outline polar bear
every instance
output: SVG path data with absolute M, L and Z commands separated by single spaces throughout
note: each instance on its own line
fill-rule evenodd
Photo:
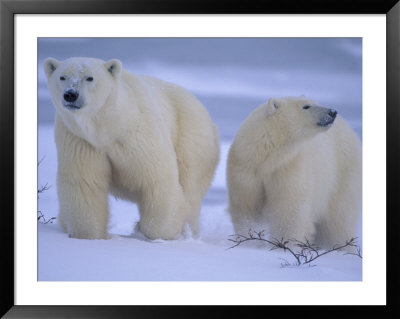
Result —
M 229 197 L 229 210 L 236 233 L 247 235 L 250 228 L 257 232 L 265 230 L 271 238 L 284 239 L 308 240 L 317 244 L 321 247 L 331 247 L 357 236 L 357 231 L 361 209 L 361 142 L 356 134 L 335 110 L 320 106 L 314 100 L 309 100 L 303 97 L 272 98 L 252 112 L 240 127 L 229 150 L 227 168 L 227 182 Z
M 58 219 L 63 228 L 72 238 L 101 239 L 108 238 L 107 224 L 109 219 L 108 194 L 138 203 L 140 218 L 137 228 L 149 239 L 177 239 L 185 229 L 191 229 L 193 236 L 198 234 L 198 219 L 202 199 L 212 180 L 219 158 L 219 144 L 217 130 L 205 108 L 195 97 L 179 86 L 152 77 L 134 75 L 123 69 L 120 61 L 115 59 L 106 62 L 92 58 L 70 58 L 64 61 L 48 58 L 43 62 L 52 101 L 56 109 L 55 136 L 58 158 L 57 188 L 60 206 Z

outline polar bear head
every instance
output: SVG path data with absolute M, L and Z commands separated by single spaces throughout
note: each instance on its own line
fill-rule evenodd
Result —
M 59 61 L 53 58 L 47 58 L 44 63 L 44 70 L 47 76 L 49 89 L 52 100 L 58 112 L 65 113 L 77 112 L 80 113 L 94 113 L 104 106 L 111 95 L 116 93 L 114 88 L 118 80 L 122 71 L 122 65 L 120 61 L 114 59 L 107 62 L 98 59 L 90 58 L 70 58 L 63 61 Z
M 264 105 L 267 118 L 267 124 L 273 132 L 279 134 L 282 138 L 286 138 L 291 140 L 295 140 L 299 138 L 311 137 L 330 128 L 333 124 L 337 115 L 337 111 L 331 108 L 320 106 L 313 100 L 306 99 L 304 96 L 298 97 L 272 98 Z

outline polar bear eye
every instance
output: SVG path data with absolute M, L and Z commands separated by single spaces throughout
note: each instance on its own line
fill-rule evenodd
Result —
M 60 76 L 60 80 L 63 81 L 66 79 L 64 76 Z
M 312 106 L 308 105 L 306 105 L 302 107 L 304 108 L 302 109 L 308 109 Z
M 93 81 L 93 76 L 92 78 L 91 76 L 86 79 L 86 80 L 90 82 Z

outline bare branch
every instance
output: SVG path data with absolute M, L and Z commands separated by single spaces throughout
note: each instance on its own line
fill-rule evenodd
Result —
M 40 222 L 44 224 L 53 223 L 53 221 L 57 218 L 55 217 L 51 217 L 50 219 L 46 219 L 43 213 L 39 210 L 37 211 L 38 215 L 37 219 L 39 223 Z M 39 200 L 39 194 L 40 194 L 48 190 L 51 186 L 46 183 L 46 184 L 39 187 L 37 191 L 38 197 Z M 38 162 L 38 166 L 41 164 L 45 157 L 44 155 L 41 160 Z
M 46 219 L 42 212 L 40 211 L 38 211 L 38 221 L 44 224 L 53 223 L 53 221 L 57 218 L 55 217 L 51 217 L 50 219 Z
M 236 247 L 245 242 L 256 240 L 266 242 L 273 246 L 269 250 L 279 249 L 283 249 L 284 252 L 289 252 L 294 257 L 296 261 L 295 265 L 298 266 L 306 264 L 311 265 L 311 262 L 322 256 L 332 252 L 340 250 L 347 247 L 354 247 L 355 251 L 354 253 L 350 252 L 346 252 L 345 255 L 354 255 L 362 258 L 360 248 L 357 244 L 356 238 L 351 238 L 341 245 L 338 244 L 327 250 L 323 250 L 319 247 L 311 243 L 306 237 L 304 242 L 296 239 L 286 239 L 282 238 L 280 239 L 273 238 L 270 240 L 264 238 L 264 231 L 257 232 L 250 229 L 247 236 L 239 234 L 231 235 L 232 239 L 227 239 L 236 244 L 228 248 L 229 249 Z M 284 263 L 280 265 L 284 268 L 290 264 L 284 259 Z M 293 247 L 299 247 L 298 251 Z
M 38 162 L 38 166 L 42 163 L 45 158 L 45 156 L 43 156 Z
M 51 188 L 50 184 L 49 186 L 47 182 L 46 184 L 39 187 L 38 190 L 38 194 L 43 193 L 45 191 L 49 190 Z

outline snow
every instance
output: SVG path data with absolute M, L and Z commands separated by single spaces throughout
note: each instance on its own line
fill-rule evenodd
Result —
M 230 143 L 222 141 L 221 150 L 221 159 L 212 185 L 203 202 L 200 220 L 200 238 L 194 239 L 189 235 L 183 235 L 180 239 L 172 241 L 155 240 L 151 241 L 134 231 L 135 225 L 139 218 L 137 208 L 135 204 L 110 197 L 111 217 L 109 226 L 111 238 L 107 240 L 86 240 L 69 238 L 56 223 L 38 223 L 38 281 L 44 281 L 358 281 L 362 279 L 362 259 L 351 255 L 345 255 L 341 252 L 335 252 L 319 258 L 313 263 L 314 267 L 305 266 L 295 267 L 282 267 L 283 259 L 291 263 L 295 261 L 288 253 L 247 244 L 230 249 L 234 245 L 229 239 L 234 232 L 226 207 L 225 171 L 227 154 Z M 56 151 L 54 142 L 52 125 L 39 125 L 39 159 L 43 159 L 39 167 L 39 186 L 47 184 L 51 187 L 39 196 L 39 208 L 46 218 L 57 217 L 58 202 L 56 192 Z

